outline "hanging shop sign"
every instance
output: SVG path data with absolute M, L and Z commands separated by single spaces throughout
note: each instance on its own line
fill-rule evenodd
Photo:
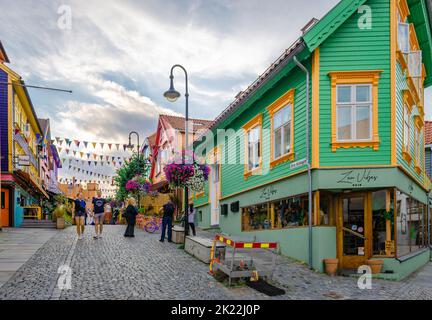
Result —
M 17 160 L 18 160 L 17 162 L 18 166 L 30 166 L 30 156 L 28 155 L 20 155 Z

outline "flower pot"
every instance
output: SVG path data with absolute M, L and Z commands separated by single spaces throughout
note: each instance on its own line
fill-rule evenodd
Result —
M 371 269 L 372 274 L 377 274 L 381 273 L 382 268 L 384 261 L 382 260 L 367 260 L 367 263 L 368 265 Z
M 325 269 L 325 271 L 328 275 L 333 276 L 336 274 L 338 267 L 339 260 L 337 259 L 324 259 Z
M 58 217 L 56 223 L 57 230 L 58 229 L 64 229 L 65 227 L 65 221 L 64 217 Z

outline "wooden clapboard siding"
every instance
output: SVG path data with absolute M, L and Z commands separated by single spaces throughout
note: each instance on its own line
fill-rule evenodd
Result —
M 289 76 L 282 79 L 260 99 L 238 117 L 230 128 L 238 131 L 245 124 L 259 113 L 263 113 L 262 152 L 263 162 L 262 175 L 251 176 L 247 179 L 244 178 L 244 164 L 223 164 L 222 169 L 221 181 L 222 191 L 221 197 L 225 197 L 238 192 L 244 190 L 287 176 L 299 171 L 304 170 L 304 166 L 291 170 L 289 162 L 282 163 L 270 169 L 270 127 L 271 129 L 270 117 L 266 108 L 290 89 L 295 89 L 294 108 L 294 151 L 296 154 L 294 161 L 305 158 L 306 154 L 306 145 L 305 141 L 306 131 L 305 99 L 306 87 L 305 74 L 297 68 L 290 73 Z M 233 158 L 239 160 L 239 158 L 243 160 L 246 152 L 243 134 L 239 134 L 238 138 L 230 140 L 227 148 L 223 152 L 223 157 L 228 151 L 228 159 Z M 309 58 L 307 65 L 310 71 L 311 64 Z M 232 155 L 233 151 L 237 154 Z
M 0 69 L 0 130 L 0 146 L 1 144 L 0 156 L 2 157 L 1 162 L 1 171 L 5 172 L 9 171 L 8 165 L 9 163 L 9 139 L 8 126 L 9 128 L 8 119 L 8 84 L 7 86 L 8 77 L 7 73 Z
M 370 0 L 365 3 L 372 8 L 372 29 L 360 29 L 357 24 L 362 14 L 356 12 L 335 31 L 320 47 L 320 166 L 331 166 L 386 165 L 391 163 L 391 119 L 390 96 L 390 4 L 388 0 Z M 380 77 L 378 89 L 378 131 L 380 142 L 379 148 L 376 152 L 371 148 L 360 148 L 338 149 L 332 153 L 331 144 L 331 116 L 331 85 L 328 73 L 335 71 L 352 71 L 354 70 L 382 70 Z

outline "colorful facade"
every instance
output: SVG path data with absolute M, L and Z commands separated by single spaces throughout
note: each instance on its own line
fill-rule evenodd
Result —
M 204 192 L 193 200 L 198 211 L 198 224 L 204 228 L 216 227 L 231 235 L 250 237 L 254 236 L 260 241 L 279 241 L 282 255 L 312 263 L 313 268 L 322 271 L 324 258 L 338 258 L 340 269 L 354 269 L 372 259 L 384 259 L 383 277 L 401 279 L 430 260 L 430 220 L 428 197 L 431 184 L 425 170 L 424 141 L 424 88 L 432 85 L 432 44 L 430 21 L 431 9 L 423 0 L 343 0 L 319 21 L 314 19 L 303 30 L 302 36 L 250 86 L 236 97 L 210 128 L 213 136 L 196 144 L 195 151 L 211 160 L 212 173 Z M 309 188 L 308 163 L 310 164 L 311 188 Z M 310 202 L 308 195 L 310 189 L 313 193 Z M 311 219 L 309 219 L 309 203 L 311 203 Z M 311 76 L 308 84 L 306 73 Z
M 2 46 L 0 46 L 3 52 L 0 56 L 0 87 L 1 157 L 1 201 L 2 205 L 0 226 L 20 226 L 26 214 L 26 210 L 29 206 L 38 205 L 42 199 L 49 198 L 44 188 L 40 177 L 39 146 L 42 135 L 42 130 L 38 120 L 29 95 L 20 76 L 4 64 L 9 62 Z

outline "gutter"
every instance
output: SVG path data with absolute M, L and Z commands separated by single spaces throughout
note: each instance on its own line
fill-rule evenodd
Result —
M 310 72 L 294 55 L 293 59 L 296 64 L 306 75 L 306 137 L 306 158 L 307 162 L 308 182 L 308 220 L 309 224 L 308 228 L 309 234 L 309 259 L 308 261 L 310 269 L 313 269 L 312 260 L 312 242 L 313 238 L 312 233 L 313 232 L 312 225 L 312 179 L 311 172 L 310 149 L 310 122 L 309 118 L 310 104 Z

